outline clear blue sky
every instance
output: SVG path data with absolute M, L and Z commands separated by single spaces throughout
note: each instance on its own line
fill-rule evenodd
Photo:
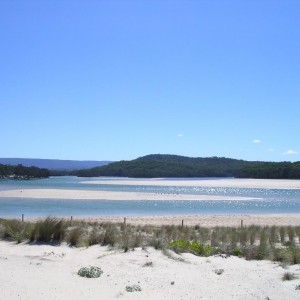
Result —
M 27 1 L 1 0 L 0 5 L 0 109 L 1 117 L 0 142 L 0 157 L 47 158 L 89 160 L 113 160 L 130 159 L 153 153 L 175 154 L 195 157 L 222 156 L 249 160 L 286 161 L 300 161 L 300 0 L 253 0 L 249 1 L 215 0 L 177 1 L 156 0 L 118 1 L 113 0 L 103 1 Z

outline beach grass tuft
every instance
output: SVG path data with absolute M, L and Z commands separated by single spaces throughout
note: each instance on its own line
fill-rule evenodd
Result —
M 65 242 L 72 246 L 88 246 L 97 245 L 113 247 L 127 252 L 138 247 L 152 247 L 158 250 L 168 249 L 180 254 L 185 252 L 200 256 L 208 256 L 216 254 L 223 254 L 243 257 L 249 260 L 254 259 L 258 260 L 267 259 L 285 264 L 300 264 L 300 226 L 258 226 L 254 225 L 241 227 L 222 227 L 206 228 L 199 225 L 191 227 L 185 226 L 163 225 L 159 226 L 149 225 L 138 226 L 122 223 L 70 221 L 58 220 L 52 216 L 34 223 L 22 222 L 18 220 L 0 220 L 0 239 L 14 240 L 19 243 L 23 241 L 52 243 L 57 242 Z

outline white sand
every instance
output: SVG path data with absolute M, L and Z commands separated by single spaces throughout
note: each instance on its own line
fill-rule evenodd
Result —
M 300 214 L 271 214 L 269 215 L 180 215 L 158 216 L 110 216 L 88 217 L 73 217 L 73 221 L 80 221 L 101 223 L 105 222 L 118 223 L 123 223 L 126 217 L 126 224 L 137 225 L 152 225 L 156 226 L 165 225 L 182 225 L 182 219 L 185 226 L 193 226 L 198 225 L 202 227 L 214 227 L 219 226 L 240 227 L 242 220 L 244 226 L 256 225 L 263 226 L 300 226 Z M 34 222 L 45 219 L 43 218 L 28 218 L 25 216 L 26 221 Z M 62 218 L 69 221 L 71 218 Z
M 117 299 L 156 299 L 160 300 L 171 299 L 177 300 L 182 299 L 194 300 L 203 299 L 267 299 L 278 300 L 287 299 L 292 300 L 300 299 L 300 290 L 295 290 L 296 286 L 300 284 L 300 269 L 298 264 L 284 269 L 276 263 L 265 261 L 248 261 L 235 257 L 224 258 L 220 257 L 213 257 L 205 258 L 187 254 L 179 256 L 173 253 L 173 259 L 151 248 L 146 250 L 138 249 L 124 253 L 117 251 L 110 251 L 106 247 L 94 246 L 87 248 L 71 248 L 65 245 L 60 246 L 15 244 L 8 242 L 0 241 L 0 298 L 7 300 L 22 299 L 39 300 L 43 299 L 52 300 Z M 101 267 L 104 273 L 98 278 L 90 279 L 79 277 L 76 272 L 82 267 L 91 265 Z M 140 284 L 142 291 L 130 293 L 125 291 L 126 285 Z M 286 272 L 294 273 L 299 279 L 291 281 L 281 281 L 282 276 Z M 225 270 L 220 276 L 214 272 L 218 269 Z M 152 261 L 153 266 L 147 267 L 143 265 Z M 185 262 L 180 261 L 175 258 L 183 258 Z
M 80 190 L 54 189 L 25 189 L 21 190 L 14 190 L 0 191 L 0 198 L 6 198 L 10 197 L 17 198 L 34 198 L 45 199 L 49 198 L 56 199 L 78 199 L 101 200 L 239 200 L 260 199 L 258 198 L 241 197 L 233 196 L 225 196 L 203 195 L 174 194 L 170 193 L 151 193 L 129 192 L 100 191 Z
M 124 221 L 124 217 L 126 217 L 127 224 L 138 225 L 181 225 L 183 220 L 185 226 L 192 226 L 199 225 L 203 227 L 228 226 L 236 227 L 241 225 L 241 220 L 243 220 L 243 225 L 248 226 L 252 225 L 269 226 L 275 225 L 278 226 L 300 226 L 300 214 L 273 214 L 271 215 L 197 215 L 155 216 L 124 216 L 102 217 L 80 218 L 75 218 L 73 219 L 94 222 L 110 222 L 119 223 Z M 31 219 L 34 221 L 37 219 Z
M 255 188 L 278 189 L 300 189 L 300 180 L 292 180 L 270 179 L 209 179 L 205 180 L 201 179 L 176 180 L 160 179 L 125 179 L 121 178 L 115 179 L 107 179 L 86 181 L 80 182 L 83 184 L 103 184 L 126 185 L 134 185 L 157 186 L 185 186 L 208 187 L 220 187 L 243 188 Z

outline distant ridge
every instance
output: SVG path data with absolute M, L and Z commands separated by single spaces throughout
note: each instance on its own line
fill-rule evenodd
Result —
M 187 157 L 175 155 L 161 154 L 152 154 L 129 161 L 124 161 L 114 162 L 108 165 L 83 170 L 75 171 L 74 174 L 81 177 L 112 176 L 126 177 L 147 178 L 172 177 L 180 178 L 181 177 L 228 177 L 245 178 L 284 179 L 300 179 L 300 162 L 276 162 L 248 161 L 219 157 L 208 157 L 204 158 L 198 157 Z
M 50 170 L 69 170 L 88 169 L 101 166 L 107 165 L 112 162 L 110 161 L 86 161 L 68 160 L 46 159 L 39 159 L 19 158 L 0 158 L 0 164 L 9 165 L 18 165 L 20 164 L 24 166 L 29 167 L 34 166 L 40 168 L 44 168 Z

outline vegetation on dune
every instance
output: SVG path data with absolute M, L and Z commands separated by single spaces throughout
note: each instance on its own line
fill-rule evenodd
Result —
M 34 223 L 22 222 L 18 220 L 8 220 L 0 219 L 0 239 L 23 242 L 67 243 L 71 246 L 83 246 L 87 247 L 93 245 L 106 246 L 119 249 L 125 252 L 132 250 L 138 247 L 152 247 L 165 253 L 170 249 L 177 253 L 191 253 L 198 256 L 223 255 L 231 255 L 259 260 L 266 259 L 286 264 L 300 264 L 300 226 L 249 226 L 241 228 L 233 227 L 223 227 L 205 228 L 198 225 L 193 227 L 185 226 L 154 226 L 146 225 L 142 226 L 124 225 L 124 223 L 109 223 L 69 222 L 48 217 L 44 220 Z
M 195 158 L 173 155 L 162 155 L 158 154 L 145 156 L 131 161 L 123 161 L 112 163 L 108 165 L 94 168 L 76 171 L 71 174 L 83 177 L 106 176 L 133 177 L 138 178 L 148 178 L 171 177 L 177 178 L 184 177 L 225 177 L 248 178 L 254 178 L 277 179 L 281 178 L 288 179 L 300 179 L 300 162 L 270 162 L 248 161 L 232 159 L 221 157 Z

